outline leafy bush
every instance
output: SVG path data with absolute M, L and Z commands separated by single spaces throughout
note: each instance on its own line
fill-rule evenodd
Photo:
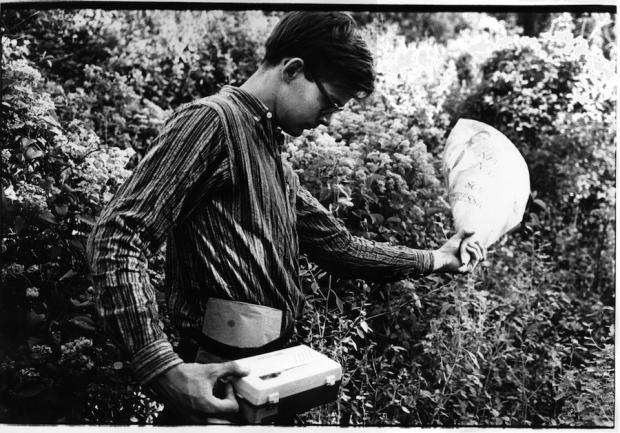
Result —
M 132 152 L 101 145 L 99 137 L 79 119 L 63 126 L 59 122 L 52 96 L 46 89 L 49 84 L 25 57 L 29 50 L 27 42 L 3 38 L 2 164 L 5 168 L 2 179 L 2 266 L 0 274 L 3 289 L 0 293 L 0 348 L 2 359 L 0 366 L 1 419 L 5 422 L 40 423 L 126 422 L 151 420 L 156 409 L 132 383 L 129 372 L 116 349 L 98 329 L 93 299 L 94 291 L 89 284 L 84 256 L 85 236 L 104 203 L 110 199 L 116 188 L 130 174 L 124 167 Z
M 131 146 L 141 155 L 156 135 L 163 120 L 170 114 L 168 110 L 190 100 L 212 94 L 224 84 L 241 84 L 255 68 L 262 57 L 262 43 L 277 18 L 258 11 L 245 11 L 225 13 L 221 11 L 107 11 L 86 9 L 74 11 L 38 11 L 26 10 L 6 12 L 5 20 L 9 34 L 15 31 L 31 42 L 31 56 L 39 67 L 58 83 L 54 93 L 64 101 L 58 103 L 60 116 L 69 120 L 78 118 L 88 123 L 107 145 L 124 148 Z
M 311 132 L 291 145 L 289 154 L 305 183 L 355 231 L 367 237 L 428 246 L 438 242 L 449 225 L 438 204 L 439 213 L 429 218 L 410 203 L 422 203 L 418 209 L 432 208 L 442 193 L 434 173 L 426 147 L 413 148 L 419 124 L 426 132 L 423 141 L 438 155 L 449 125 L 459 117 L 477 117 L 504 130 L 525 154 L 540 151 L 540 144 L 523 143 L 523 135 L 512 134 L 498 118 L 480 116 L 475 107 L 485 104 L 501 68 L 524 68 L 509 76 L 516 83 L 528 82 L 522 78 L 530 69 L 570 68 L 548 83 L 535 78 L 529 81 L 537 90 L 515 88 L 496 90 L 500 115 L 529 117 L 527 124 L 538 139 L 548 124 L 540 117 L 572 119 L 570 133 L 565 123 L 546 133 L 549 143 L 544 156 L 530 157 L 530 167 L 557 170 L 567 182 L 556 181 L 561 187 L 537 184 L 549 176 L 533 179 L 534 200 L 527 213 L 522 231 L 513 235 L 514 239 L 493 251 L 491 267 L 475 280 L 431 278 L 381 287 L 333 280 L 308 267 L 310 312 L 306 317 L 307 340 L 341 360 L 346 372 L 340 404 L 316 412 L 307 420 L 348 424 L 468 425 L 610 425 L 613 358 L 601 348 L 613 341 L 612 310 L 607 306 L 570 287 L 602 287 L 613 294 L 613 258 L 613 217 L 613 175 L 610 154 L 614 131 L 604 108 L 614 92 L 602 91 L 613 72 L 603 58 L 595 53 L 584 62 L 571 45 L 557 43 L 566 33 L 545 34 L 540 42 L 499 32 L 463 35 L 464 40 L 449 42 L 445 48 L 428 42 L 407 45 L 392 34 L 394 44 L 376 43 L 385 50 L 379 58 L 379 97 L 366 105 L 356 106 L 333 120 L 328 136 L 322 131 Z M 600 207 L 587 215 L 589 225 L 562 227 L 562 220 L 575 211 L 573 196 L 586 201 L 592 190 L 606 192 L 597 196 Z M 574 116 L 567 101 L 550 114 L 529 103 L 528 97 L 557 102 L 559 97 L 578 98 L 583 94 L 596 95 L 589 108 Z M 370 185 L 384 185 L 388 169 L 408 167 L 399 152 L 424 165 L 422 170 L 412 170 L 400 187 L 376 191 L 368 186 L 369 172 L 374 176 Z M 458 59 L 472 40 L 481 48 L 473 51 L 467 66 L 485 65 L 480 75 L 472 74 L 468 83 L 460 78 Z M 513 55 L 514 46 L 545 45 L 549 51 L 535 58 L 535 66 Z M 385 230 L 380 223 L 396 212 L 406 234 Z M 448 110 L 456 115 L 447 119 L 444 108 L 468 94 L 473 93 L 461 110 Z M 580 83 L 579 91 L 565 97 L 557 86 L 574 81 Z M 561 188 L 573 194 L 556 205 L 554 192 Z M 576 175 L 573 162 L 584 159 L 591 163 Z M 581 390 L 579 397 L 572 399 L 566 388 Z M 581 385 L 569 382 L 578 373 L 584 378 Z M 572 63 L 547 59 L 576 56 Z M 488 43 L 491 39 L 501 46 L 496 54 Z M 372 191 L 382 204 L 379 208 L 367 191 Z M 604 366 L 604 371 L 596 375 L 594 365 Z M 588 72 L 602 61 L 605 68 Z M 415 191 L 421 200 L 416 202 L 409 191 Z M 596 395 L 599 389 L 605 390 L 604 398 Z M 573 272 L 585 266 L 587 273 Z M 597 97 L 608 101 L 597 105 Z M 589 240 L 581 233 L 592 233 Z
M 579 36 L 574 38 L 572 24 L 567 16 L 562 16 L 553 24 L 553 31 L 543 34 L 540 40 L 521 38 L 495 53 L 483 67 L 483 82 L 463 107 L 461 112 L 495 125 L 511 139 L 523 153 L 530 169 L 533 193 L 541 205 L 535 225 L 545 225 L 554 236 L 551 246 L 558 264 L 558 271 L 566 276 L 566 286 L 602 294 L 607 304 L 613 301 L 613 268 L 606 257 L 613 257 L 615 190 L 615 101 L 616 72 L 614 62 L 605 58 L 600 50 Z

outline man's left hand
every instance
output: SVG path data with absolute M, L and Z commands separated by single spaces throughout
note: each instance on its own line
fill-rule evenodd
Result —
M 470 272 L 476 267 L 478 263 L 486 259 L 487 251 L 483 243 L 476 237 L 475 233 L 461 231 L 450 238 L 443 246 L 436 250 L 433 250 L 434 262 L 433 272 L 456 273 L 466 273 Z

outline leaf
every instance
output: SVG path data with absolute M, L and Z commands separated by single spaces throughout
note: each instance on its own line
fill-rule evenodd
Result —
M 37 215 L 37 218 L 44 222 L 54 225 L 57 223 L 56 219 L 52 213 L 48 211 L 43 211 Z
M 548 211 L 548 208 L 546 204 L 540 199 L 536 199 L 532 202 L 541 208 L 546 212 Z
M 401 409 L 404 410 L 402 411 L 408 414 L 410 414 L 410 410 L 406 407 L 404 406 L 403 405 Z
M 383 216 L 383 215 L 376 213 L 371 213 L 370 215 L 373 224 L 382 225 L 385 219 Z
M 91 307 L 95 305 L 95 303 L 89 300 L 84 301 L 82 302 L 73 298 L 69 298 L 70 301 L 72 305 L 76 308 L 87 308 Z
M 88 215 L 77 214 L 76 217 L 79 221 L 89 225 L 92 226 L 94 226 L 96 222 L 94 218 Z
M 339 310 L 341 314 L 344 313 L 344 305 L 342 300 L 336 295 L 335 294 L 336 303 Z
M 420 390 L 419 394 L 420 396 L 425 398 L 432 399 L 433 395 L 427 390 Z
M 82 315 L 83 316 L 77 316 L 72 318 L 68 320 L 68 322 L 85 331 L 92 332 L 96 331 L 95 323 L 90 317 Z
M 77 275 L 79 274 L 75 271 L 76 270 L 71 269 L 64 274 L 64 275 L 59 278 L 59 281 L 61 281 L 65 279 L 68 279 Z
M 51 112 L 50 115 L 43 117 L 42 120 L 53 126 L 59 127 L 61 126 L 58 122 L 58 121 L 57 117 L 55 113 Z
M 38 158 L 44 155 L 44 153 L 38 146 L 34 145 L 29 147 L 25 150 L 24 155 L 27 160 L 30 160 Z
M 69 243 L 75 248 L 82 253 L 85 253 L 86 250 L 85 249 L 84 243 L 76 239 L 71 239 Z
M 337 191 L 349 198 L 351 193 L 350 188 L 346 187 L 342 186 L 344 185 L 337 184 L 336 187 Z
M 322 187 L 320 192 L 319 195 L 319 201 L 323 202 L 332 196 L 332 192 L 328 184 L 328 187 Z
M 354 206 L 354 203 L 348 198 L 339 198 L 338 200 L 338 204 L 343 206 L 346 207 L 350 207 Z
M 317 282 L 315 281 L 313 281 L 311 285 L 311 288 L 314 294 L 318 294 L 319 292 L 319 286 Z
M 354 340 L 350 338 L 348 338 L 347 341 L 351 346 L 353 346 L 356 351 L 358 350 L 357 346 Z
M 480 369 L 480 367 L 477 360 L 475 355 L 468 351 L 466 351 L 466 352 L 472 360 L 477 369 Z
M 370 191 L 366 192 L 364 192 L 362 193 L 362 197 L 366 200 L 371 203 L 376 203 L 378 202 L 378 198 L 376 194 L 374 192 Z
M 371 333 L 372 331 L 372 330 L 369 326 L 366 321 L 361 321 L 360 324 L 361 328 L 363 329 L 365 333 Z
M 27 227 L 27 222 L 24 218 L 19 215 L 17 215 L 15 219 L 15 230 L 16 234 L 20 234 L 21 231 L 26 227 Z
M 400 223 L 402 220 L 398 217 L 396 217 L 392 216 L 394 217 L 390 217 L 385 221 L 388 223 Z
M 26 383 L 19 388 L 15 393 L 18 397 L 27 398 L 33 397 L 41 393 L 47 388 L 44 384 L 40 383 Z
M 413 293 L 414 305 L 419 309 L 423 308 L 422 307 L 421 302 L 417 294 Z
M 29 349 L 32 349 L 33 346 L 41 344 L 42 342 L 41 338 L 35 337 L 29 337 L 26 341 L 26 343 Z
M 21 142 L 21 149 L 24 151 L 28 149 L 35 141 L 34 139 L 26 137 L 22 137 Z
M 28 327 L 33 328 L 37 327 L 42 324 L 43 324 L 46 318 L 45 314 L 39 314 L 31 310 L 26 313 L 26 323 Z

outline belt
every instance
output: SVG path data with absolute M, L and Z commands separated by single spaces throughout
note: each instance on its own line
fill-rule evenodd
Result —
M 281 336 L 274 340 L 261 346 L 255 347 L 241 347 L 231 346 L 216 340 L 199 332 L 194 331 L 190 335 L 202 348 L 216 355 L 229 359 L 238 359 L 262 354 L 284 348 L 293 335 L 294 325 L 290 324 Z

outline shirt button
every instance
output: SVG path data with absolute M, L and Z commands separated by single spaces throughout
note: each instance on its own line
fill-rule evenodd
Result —
M 272 118 L 272 114 L 271 112 L 267 112 L 266 116 L 269 120 L 270 119 Z

